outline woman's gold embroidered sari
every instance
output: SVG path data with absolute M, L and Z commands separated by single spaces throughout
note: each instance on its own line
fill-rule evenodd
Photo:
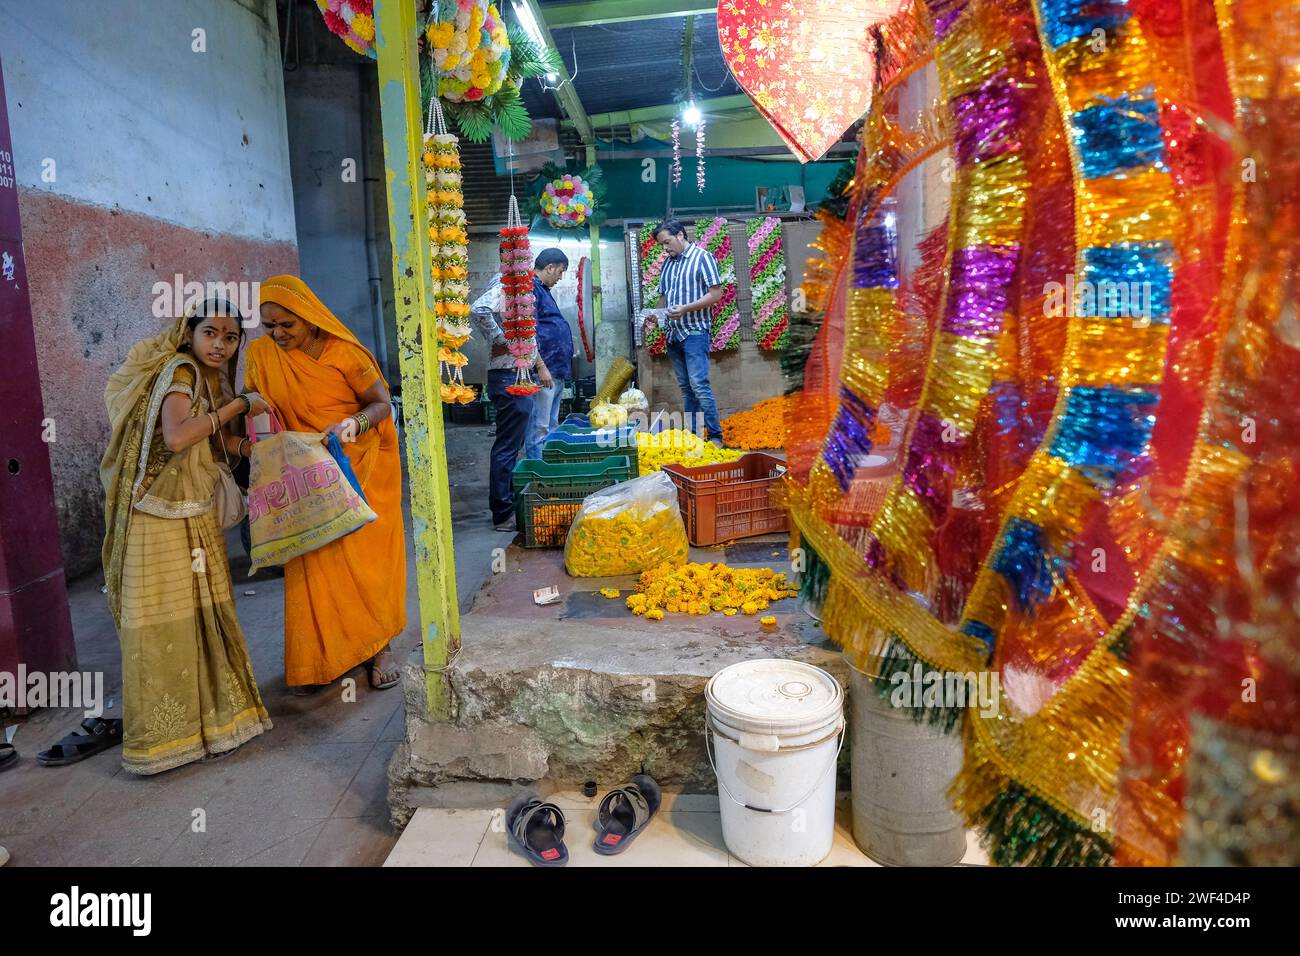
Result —
M 208 411 L 202 369 L 192 357 L 180 352 L 184 319 L 167 333 L 135 345 L 104 392 L 112 431 L 100 472 L 106 495 L 106 533 L 102 554 L 109 599 L 121 642 L 124 722 L 123 767 L 133 773 L 152 774 L 233 749 L 272 726 L 257 689 L 234 604 L 223 534 L 213 510 L 218 472 L 208 440 L 173 454 L 163 443 L 160 416 L 163 399 L 174 391 L 188 396 L 194 414 Z

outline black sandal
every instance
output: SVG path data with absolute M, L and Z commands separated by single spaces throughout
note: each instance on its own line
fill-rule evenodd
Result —
M 554 804 L 542 801 L 535 793 L 527 792 L 514 799 L 506 812 L 506 830 L 511 843 L 517 848 L 536 866 L 557 867 L 568 863 L 568 852 L 563 840 L 565 829 L 565 820 L 562 810 Z
M 11 744 L 0 742 L 0 772 L 10 769 L 18 762 L 19 754 Z
M 635 775 L 629 784 L 614 789 L 607 793 L 600 803 L 595 824 L 597 835 L 593 848 L 596 853 L 603 855 L 615 855 L 622 852 L 647 826 L 661 805 L 662 797 L 661 789 L 654 779 L 644 774 Z
M 119 719 L 85 718 L 80 725 L 88 734 L 70 733 L 48 749 L 37 754 L 37 760 L 40 765 L 52 767 L 65 766 L 78 762 L 122 743 L 123 721 Z

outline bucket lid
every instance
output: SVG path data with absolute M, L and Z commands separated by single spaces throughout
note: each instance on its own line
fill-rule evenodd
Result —
M 775 735 L 807 733 L 839 719 L 843 709 L 843 691 L 837 680 L 824 670 L 802 662 L 782 659 L 761 659 L 733 664 L 717 672 L 706 685 L 705 694 L 709 709 L 719 720 L 740 731 Z

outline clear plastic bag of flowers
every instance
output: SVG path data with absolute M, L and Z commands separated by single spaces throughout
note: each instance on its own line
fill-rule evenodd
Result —
M 634 574 L 667 562 L 676 565 L 686 563 L 689 553 L 686 532 L 679 508 L 677 488 L 666 473 L 657 472 L 594 492 L 585 499 L 569 530 L 565 545 L 566 570 L 575 577 L 600 577 Z
M 649 410 L 648 398 L 642 390 L 632 386 L 623 391 L 618 400 L 618 404 L 630 411 L 638 411 L 645 412 Z

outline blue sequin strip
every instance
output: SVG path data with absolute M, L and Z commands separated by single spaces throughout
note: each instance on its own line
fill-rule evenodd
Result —
M 1044 32 L 1050 44 L 1055 48 L 1079 37 L 1091 35 L 1097 29 L 1107 31 L 1125 22 L 1130 16 L 1127 0 L 1039 0 Z
M 1171 241 L 1158 241 L 1086 248 L 1083 252 L 1085 285 L 1076 287 L 1074 304 L 1079 316 L 1091 317 L 1144 319 L 1152 323 L 1167 324 L 1170 320 L 1174 249 Z
M 1003 533 L 1002 544 L 991 567 L 1009 583 L 1014 600 L 1020 610 L 1033 609 L 1053 593 L 1055 574 L 1063 563 L 1061 558 L 1050 552 L 1044 530 L 1033 522 L 1014 516 L 1008 519 Z M 989 643 L 993 643 L 990 631 Z
M 990 654 L 995 646 L 996 636 L 991 627 L 980 621 L 972 619 L 963 626 L 961 631 L 982 641 L 986 645 Z
M 1074 112 L 1071 119 L 1073 135 L 1077 146 L 1084 175 L 1088 178 L 1099 178 L 1125 170 L 1148 166 L 1163 168 L 1164 146 L 1157 103 L 1148 87 L 1137 95 L 1127 94 Z
M 1154 412 L 1159 395 L 1147 391 L 1106 387 L 1101 388 L 1078 386 L 1071 390 L 1051 448 L 1051 454 L 1078 468 L 1102 470 L 1101 480 L 1111 480 L 1131 464 L 1132 460 L 1143 453 L 1155 422 Z
M 847 491 L 855 473 L 859 456 L 868 454 L 873 449 L 870 434 L 876 422 L 876 411 L 848 388 L 840 388 L 841 403 L 823 450 L 823 458 L 834 474 L 842 491 Z

